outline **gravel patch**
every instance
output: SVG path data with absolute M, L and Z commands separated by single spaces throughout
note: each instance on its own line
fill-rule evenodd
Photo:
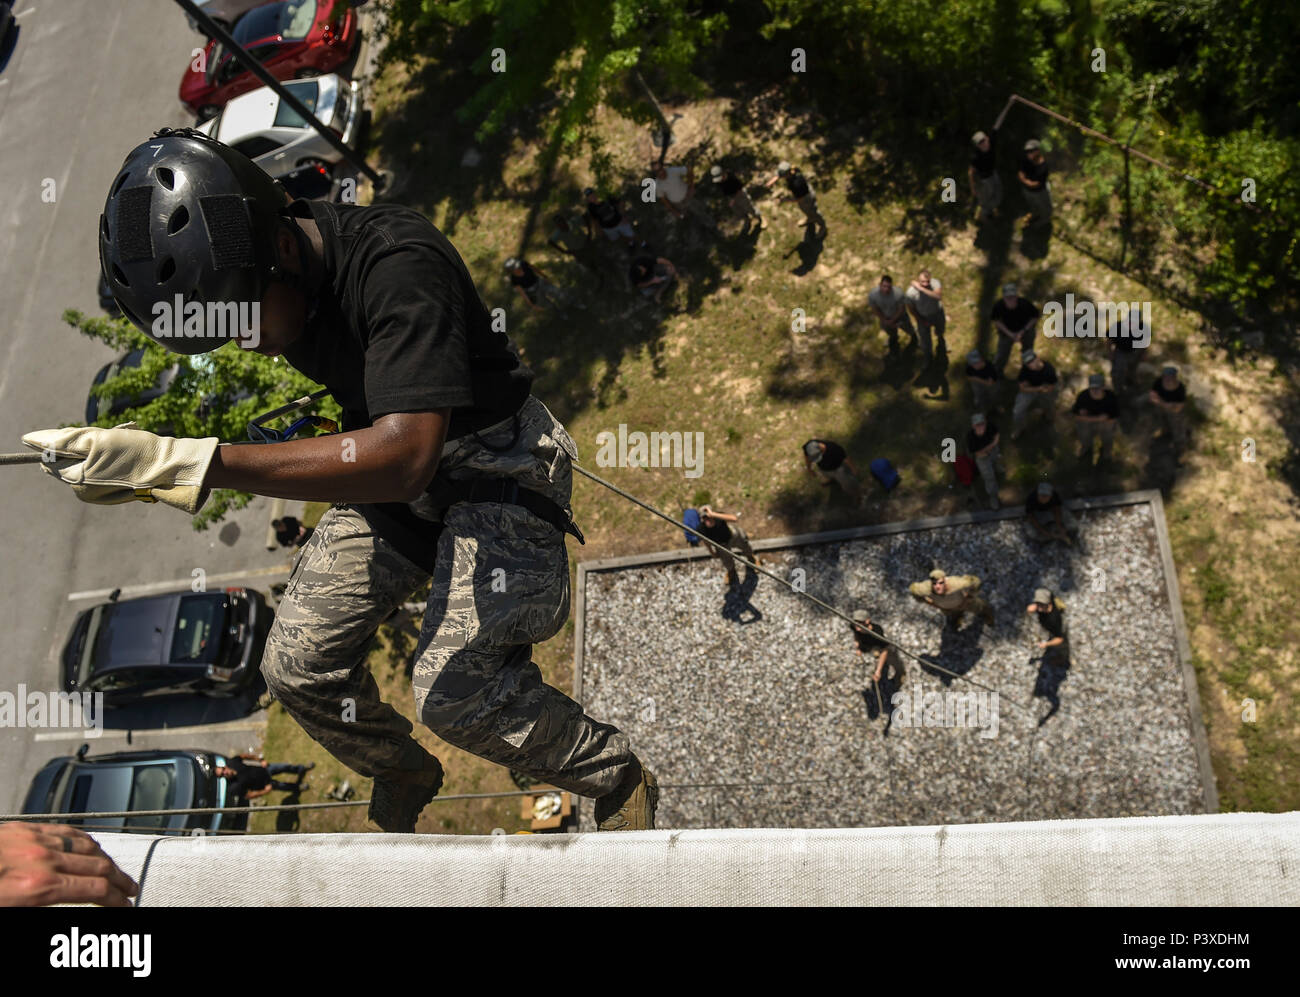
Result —
M 663 786 L 658 818 L 660 828 L 889 826 L 1205 812 L 1205 800 L 1151 504 L 1141 503 L 1082 511 L 1079 548 L 1039 547 L 1027 540 L 1021 518 L 941 526 L 888 535 L 761 552 L 767 567 L 787 577 L 802 568 L 807 591 L 845 611 L 864 606 L 903 647 L 998 694 L 904 657 L 906 706 L 926 706 L 926 694 L 960 693 L 977 709 L 963 726 L 950 709 L 947 727 L 933 706 L 907 726 L 902 715 L 876 709 L 867 660 L 858 658 L 848 625 L 766 577 L 746 576 L 740 593 L 726 594 L 722 568 L 709 559 L 586 572 L 581 689 L 588 714 L 621 727 Z M 941 613 L 912 599 L 906 589 L 937 566 L 952 574 L 977 573 L 996 616 L 991 628 L 967 616 L 960 631 L 945 630 Z M 1043 631 L 1024 608 L 1041 585 L 1065 600 L 1071 665 L 1055 686 L 1060 709 L 1050 715 L 1035 645 Z M 591 829 L 590 802 L 584 801 L 581 826 Z

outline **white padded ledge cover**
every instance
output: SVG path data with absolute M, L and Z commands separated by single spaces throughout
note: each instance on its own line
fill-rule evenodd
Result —
M 141 906 L 564 905 L 947 905 L 1248 906 L 1300 904 L 1300 811 L 1284 814 L 1225 814 L 865 829 L 736 829 L 507 836 L 316 834 L 183 838 L 111 833 L 93 835 L 123 870 L 141 882 Z

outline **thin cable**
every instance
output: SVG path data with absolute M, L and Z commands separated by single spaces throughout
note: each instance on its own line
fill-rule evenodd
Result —
M 718 544 L 694 529 L 681 523 L 573 462 L 573 469 L 680 529 L 690 532 L 719 550 L 758 572 L 789 588 L 793 593 L 803 596 L 854 627 L 855 621 L 839 610 L 805 591 L 798 589 L 790 582 Z M 879 634 L 872 634 L 878 639 L 882 640 L 923 667 L 934 668 L 954 678 L 958 678 L 994 694 L 1030 714 L 1037 716 L 1037 710 L 1014 699 L 1004 696 L 999 690 L 963 675 L 949 670 L 934 662 L 926 660 L 904 648 L 892 639 Z

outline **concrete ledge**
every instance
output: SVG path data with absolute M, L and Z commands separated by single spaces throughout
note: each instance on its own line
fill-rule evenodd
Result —
M 1300 868 L 1300 813 L 1207 815 L 837 830 L 698 830 L 603 834 L 496 836 L 349 834 L 296 834 L 218 838 L 157 838 L 127 834 L 95 834 L 107 853 L 141 884 L 140 906 L 709 906 L 728 905 L 979 906 L 1294 906 L 1300 903 L 1300 878 L 1286 871 Z

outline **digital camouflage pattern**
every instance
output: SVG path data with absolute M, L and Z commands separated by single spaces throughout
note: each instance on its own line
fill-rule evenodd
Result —
M 417 714 L 440 738 L 478 755 L 580 795 L 597 798 L 615 788 L 633 761 L 626 735 L 585 715 L 578 703 L 546 684 L 531 657 L 531 645 L 554 635 L 563 626 L 569 611 L 568 559 L 562 533 L 517 504 L 462 502 L 439 510 L 436 487 L 412 507 L 423 517 L 443 522 L 431 592 L 415 654 L 413 682 Z M 309 735 L 355 771 L 367 776 L 421 768 L 425 754 L 410 736 L 411 724 L 381 700 L 364 658 L 377 627 L 429 576 L 379 537 L 356 509 L 338 505 L 327 512 L 299 556 L 268 639 L 262 667 L 269 689 Z M 575 443 L 542 403 L 530 397 L 520 412 L 517 439 L 512 419 L 445 446 L 436 481 L 474 474 L 510 478 L 569 509 Z M 355 700 L 355 718 L 345 719 L 345 700 Z

